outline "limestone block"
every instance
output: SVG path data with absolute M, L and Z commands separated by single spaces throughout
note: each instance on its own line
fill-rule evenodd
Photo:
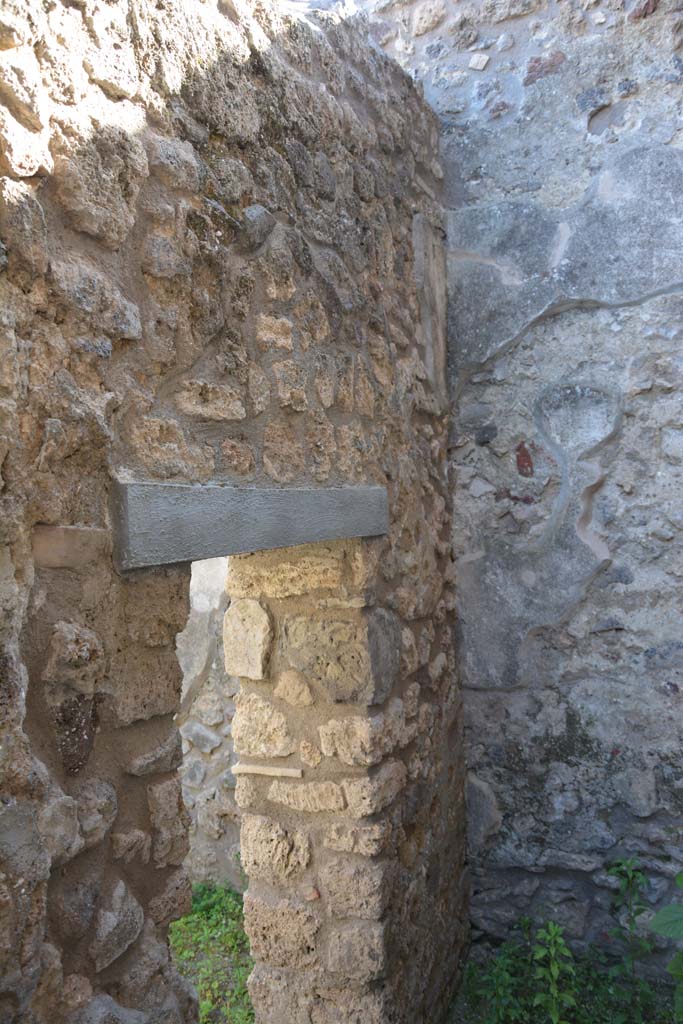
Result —
M 214 840 L 222 839 L 226 831 L 226 825 L 238 817 L 235 804 L 231 793 L 214 786 L 207 789 L 196 798 L 196 820 L 197 828 L 208 837 Z
M 220 450 L 224 461 L 231 471 L 239 475 L 245 476 L 251 473 L 255 467 L 255 461 L 253 452 L 250 446 L 245 442 L 232 439 L 227 439 L 221 442 Z M 251 397 L 251 386 L 250 389 L 249 387 Z
M 159 231 L 148 233 L 142 241 L 140 256 L 140 263 L 142 271 L 152 277 L 163 279 L 170 279 L 183 275 L 188 275 L 192 268 L 192 262 L 184 254 L 181 239 Z M 188 404 L 192 403 L 190 398 Z
M 406 778 L 406 767 L 401 761 L 390 761 L 381 766 L 372 777 L 344 781 L 343 787 L 344 793 L 348 806 L 349 812 L 353 817 L 360 818 L 379 812 L 387 806 L 392 803 L 405 784 Z
M 147 644 L 128 642 L 111 657 L 109 680 L 113 692 L 106 705 L 119 725 L 128 725 L 134 722 L 174 713 L 177 709 L 180 697 L 181 675 L 174 648 L 170 646 L 151 647 Z M 129 681 L 133 674 L 138 683 L 135 688 L 130 687 Z
M 43 171 L 50 173 L 53 168 L 53 161 L 49 147 L 49 133 L 45 131 L 39 133 L 28 129 L 12 116 L 10 112 L 0 106 L 0 171 L 14 178 L 30 178 Z
M 282 881 L 302 872 L 310 860 L 310 841 L 306 834 L 298 830 L 287 830 L 271 819 L 257 815 L 245 814 L 242 818 L 240 842 L 242 866 L 250 879 L 261 879 L 271 882 Z
M 295 432 L 286 422 L 271 422 L 266 427 L 264 434 L 263 461 L 266 473 L 273 479 L 280 483 L 291 483 L 303 474 L 306 468 L 306 459 L 304 449 Z
M 241 393 L 233 386 L 214 383 L 202 380 L 190 380 L 183 383 L 176 394 L 175 401 L 181 412 L 193 419 L 213 421 L 225 421 L 242 420 L 247 416 Z
M 275 378 L 279 402 L 282 407 L 290 407 L 296 411 L 304 411 L 308 405 L 306 390 L 306 372 L 292 360 L 273 362 L 272 368 Z
M 247 375 L 249 396 L 253 405 L 254 411 L 257 415 L 265 411 L 269 407 L 271 391 L 268 377 L 262 368 L 255 363 L 250 363 Z
M 320 974 L 315 968 L 293 972 L 257 963 L 249 980 L 249 991 L 258 1019 L 285 1024 L 339 1024 L 352 1021 L 364 1024 L 384 1024 L 393 1017 L 384 990 L 375 991 L 356 984 L 351 986 L 341 978 L 336 986 L 330 977 L 326 978 L 324 985 L 320 985 Z
M 71 691 L 90 697 L 94 695 L 102 679 L 105 669 L 103 648 L 99 639 L 93 631 L 76 623 L 61 621 L 55 624 L 50 640 L 46 664 L 42 676 L 46 686 L 46 694 L 50 702 L 61 701 Z
M 415 9 L 413 21 L 413 35 L 417 36 L 421 36 L 435 28 L 443 21 L 446 13 L 446 7 L 443 0 L 427 0 L 427 2 L 419 4 Z
M 493 790 L 487 782 L 470 772 L 467 777 L 468 844 L 472 853 L 477 854 L 485 847 L 487 843 L 499 830 L 502 824 L 502 815 Z
M 169 418 L 143 417 L 133 424 L 131 431 L 131 446 L 136 456 L 147 469 L 156 477 L 179 477 L 185 480 L 196 481 L 205 481 L 211 476 L 214 464 L 213 453 L 209 447 L 188 444 L 183 431 L 175 420 Z
M 52 859 L 53 865 L 63 864 L 78 854 L 85 847 L 85 841 L 81 835 L 78 817 L 78 803 L 67 795 L 57 786 L 52 786 L 47 796 L 41 805 L 36 821 L 39 833 Z
M 295 810 L 309 813 L 313 813 L 344 810 L 345 800 L 343 790 L 338 784 L 331 782 L 293 783 L 279 780 L 275 780 L 270 786 L 268 792 L 268 799 L 274 802 L 283 804 Z
M 182 772 L 183 776 L 183 785 L 187 786 L 196 787 L 200 786 L 204 780 L 207 768 L 206 763 L 202 760 L 194 757 L 193 759 L 184 761 Z
M 277 969 L 257 962 L 249 979 L 249 994 L 255 1012 L 260 1019 L 287 1022 L 291 1024 L 308 1024 L 312 1021 L 310 1010 L 313 998 L 307 987 L 310 972 L 298 971 L 294 974 L 289 970 Z
M 272 638 L 272 628 L 268 613 L 257 600 L 249 599 L 238 599 L 232 602 L 225 615 L 223 633 L 226 672 L 231 675 L 259 680 L 264 678 L 269 658 Z
M 31 131 L 39 131 L 46 126 L 49 116 L 49 103 L 46 91 L 43 87 L 40 66 L 33 48 L 27 47 L 13 48 L 11 52 L 4 54 L 0 64 L 0 100 L 9 110 L 15 118 Z
M 355 853 L 368 857 L 378 856 L 387 846 L 391 833 L 391 825 L 387 822 L 381 822 L 376 824 L 363 826 L 351 826 L 341 823 L 330 825 L 325 831 L 323 837 L 323 843 L 326 848 L 340 852 Z
M 403 696 L 403 706 L 406 719 L 410 719 L 417 716 L 419 709 L 420 684 L 416 682 L 411 684 L 406 690 Z
M 150 786 L 146 790 L 153 832 L 153 858 L 157 867 L 181 864 L 188 850 L 187 832 L 189 825 L 189 817 L 183 805 L 180 780 L 175 777 L 167 781 Z
M 32 188 L 23 182 L 16 182 L 5 178 L 0 184 L 0 237 L 10 253 L 22 259 L 35 274 L 45 274 L 48 268 L 48 248 L 46 222 L 44 212 Z
M 675 426 L 668 426 L 663 428 L 661 433 L 662 445 L 662 454 L 667 461 L 674 463 L 681 463 L 683 460 L 683 429 Z
M 245 248 L 252 251 L 258 249 L 266 240 L 275 226 L 276 222 L 275 218 L 269 211 L 259 204 L 255 204 L 243 209 L 243 243 Z
M 333 929 L 329 937 L 327 960 L 327 966 L 330 971 L 361 981 L 372 981 L 383 977 L 386 971 L 386 959 L 384 929 L 383 925 L 365 922 L 351 923 L 339 926 Z
M 0 805 L 0 856 L 7 872 L 25 879 L 27 883 L 32 885 L 47 880 L 50 874 L 50 857 L 42 842 L 36 825 L 35 806 L 32 802 L 21 800 L 5 805 Z
M 303 672 L 322 686 L 333 701 L 351 701 L 370 705 L 383 702 L 389 694 L 398 676 L 400 657 L 400 624 L 393 614 L 380 609 L 372 609 L 353 618 L 315 618 L 304 616 L 287 616 L 283 622 L 284 653 L 292 666 Z
M 316 936 L 321 926 L 317 916 L 307 905 L 288 900 L 271 903 L 252 895 L 248 892 L 244 900 L 245 930 L 249 938 L 252 955 L 258 960 L 275 967 L 309 967 L 317 961 Z
M 78 818 L 86 850 L 102 842 L 114 822 L 118 812 L 118 805 L 116 792 L 111 783 L 99 778 L 93 778 L 82 784 L 76 791 L 76 797 L 78 805 Z
M 274 691 L 274 696 L 295 707 L 310 707 L 314 702 L 310 687 L 301 673 L 294 669 L 289 669 L 279 674 Z
M 200 171 L 198 158 L 193 146 L 188 142 L 151 133 L 145 137 L 144 142 L 150 172 L 170 188 L 189 191 L 194 191 L 199 187 Z
M 300 742 L 299 755 L 302 763 L 310 767 L 316 767 L 322 762 L 322 754 L 319 748 L 306 739 Z
M 252 693 L 240 693 L 236 698 L 237 709 L 232 725 L 232 736 L 235 748 L 238 753 L 249 756 L 265 758 L 276 757 L 285 757 L 295 752 L 297 744 L 289 732 L 286 717 L 269 702 Z
M 151 900 L 148 907 L 150 916 L 155 923 L 164 926 L 190 912 L 192 899 L 192 886 L 186 871 L 181 869 L 173 873 L 168 879 L 162 892 Z
M 126 769 L 127 773 L 138 777 L 154 773 L 169 772 L 179 767 L 182 761 L 182 747 L 180 733 L 174 728 L 165 741 L 150 751 L 135 758 L 131 761 Z
M 89 950 L 95 964 L 95 970 L 99 972 L 106 968 L 125 952 L 140 934 L 144 921 L 143 909 L 123 880 L 119 880 L 115 885 L 109 898 L 97 914 L 95 925 L 95 936 Z
M 135 206 L 140 189 L 148 174 L 148 164 L 144 148 L 136 135 L 116 126 L 101 127 L 90 135 L 90 125 L 79 125 L 74 131 L 57 139 L 53 145 L 55 156 L 54 177 L 58 199 L 69 215 L 72 225 L 77 229 L 93 236 L 115 250 L 125 240 L 135 220 Z
M 293 347 L 292 336 L 292 323 L 288 319 L 259 313 L 255 321 L 255 337 L 257 344 L 262 351 L 267 351 L 274 348 L 291 351 Z
M 615 790 L 636 817 L 641 818 L 647 818 L 654 814 L 659 805 L 655 772 L 651 769 L 644 769 L 632 768 L 616 774 L 614 778 Z
M 98 329 L 115 339 L 139 340 L 142 336 L 142 328 L 138 307 L 124 297 L 121 291 L 112 281 L 93 265 L 75 258 L 53 262 L 51 267 L 53 283 L 58 294 L 70 305 L 91 319 Z
M 101 880 L 96 874 L 79 878 L 75 882 L 70 878 L 55 894 L 53 918 L 60 936 L 65 940 L 73 942 L 85 936 L 93 922 L 101 894 Z
M 387 711 L 371 717 L 354 716 L 342 719 L 333 719 L 319 727 L 322 753 L 329 757 L 336 756 L 345 764 L 352 766 L 371 766 L 377 764 L 398 746 L 404 746 L 413 740 L 417 730 L 417 724 L 407 725 L 402 701 L 397 698 L 390 702 Z
M 260 790 L 255 778 L 248 776 L 240 775 L 237 779 L 235 790 L 235 801 L 238 807 L 242 810 L 253 807 L 258 803 L 260 795 Z
M 380 863 L 369 863 L 360 864 L 347 860 L 335 859 L 326 863 L 320 871 L 320 877 L 329 912 L 335 916 L 344 918 L 353 917 L 369 920 L 380 920 L 386 908 L 388 896 L 388 878 L 387 865 Z
M 109 531 L 104 529 L 83 527 L 37 525 L 32 532 L 32 556 L 36 566 L 47 568 L 66 568 L 80 570 L 109 555 Z
M 418 669 L 419 665 L 417 647 L 414 632 L 410 629 L 406 627 L 402 631 L 402 643 L 401 666 L 402 673 L 407 676 L 411 675 Z
M 131 829 L 126 831 L 112 834 L 112 854 L 115 860 L 121 859 L 128 864 L 138 856 L 143 865 L 149 862 L 151 850 L 151 835 L 139 829 Z
M 209 754 L 222 744 L 223 739 L 218 733 L 199 722 L 190 720 L 181 727 L 181 731 L 183 738 L 204 753 Z
M 232 598 L 259 597 L 284 598 L 313 593 L 319 590 L 336 590 L 342 586 L 344 571 L 345 542 L 337 542 L 330 544 L 311 544 L 230 557 L 228 565 L 227 590 Z

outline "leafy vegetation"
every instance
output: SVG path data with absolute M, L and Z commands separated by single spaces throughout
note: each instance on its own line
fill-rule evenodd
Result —
M 534 931 L 529 919 L 520 920 L 517 937 L 506 943 L 483 965 L 470 965 L 466 972 L 464 996 L 453 1020 L 466 1024 L 683 1024 L 683 952 L 676 953 L 668 968 L 676 985 L 672 1000 L 671 990 L 651 985 L 639 974 L 638 963 L 654 948 L 638 921 L 646 908 L 643 896 L 647 881 L 636 859 L 620 860 L 608 871 L 617 884 L 613 906 L 618 925 L 611 934 L 623 951 L 619 960 L 610 962 L 598 948 L 574 957 L 558 924 L 550 922 Z M 178 967 L 196 986 L 200 997 L 200 1024 L 253 1024 L 254 1016 L 246 985 L 252 965 L 243 926 L 242 897 L 228 887 L 200 885 L 194 888 L 191 914 L 170 926 L 171 947 Z M 673 940 L 683 940 L 683 903 L 674 903 L 657 913 L 649 925 L 650 931 Z M 676 880 L 683 890 L 683 873 Z
M 674 940 L 683 941 L 683 903 L 678 902 L 663 908 L 653 919 L 650 926 L 655 933 Z M 683 951 L 678 951 L 668 966 L 668 970 L 675 982 L 674 998 L 674 1019 L 677 1024 L 683 1024 Z M 676 883 L 679 889 L 683 889 L 683 871 L 676 876 Z
M 683 953 L 677 953 L 668 968 L 676 983 L 672 1006 L 671 992 L 663 987 L 656 987 L 644 980 L 638 969 L 640 961 L 654 949 L 638 920 L 646 908 L 643 896 L 647 881 L 636 859 L 619 860 L 609 871 L 617 884 L 614 902 L 615 915 L 619 923 L 612 935 L 623 952 L 618 960 L 610 962 L 602 951 L 595 948 L 575 958 L 565 941 L 562 928 L 552 921 L 534 932 L 528 919 L 523 919 L 518 927 L 519 938 L 505 943 L 484 966 L 471 965 L 466 972 L 464 1015 L 455 1019 L 467 1024 L 683 1024 Z M 673 904 L 656 914 L 650 925 L 651 930 L 668 938 L 683 939 L 683 904 Z M 676 882 L 683 889 L 683 875 Z
M 197 988 L 200 1004 L 200 1024 L 253 1024 L 254 1016 L 246 985 L 252 966 L 248 943 L 243 926 L 242 897 L 226 886 L 199 885 L 194 888 L 191 913 L 170 925 L 169 936 L 172 952 L 178 968 Z

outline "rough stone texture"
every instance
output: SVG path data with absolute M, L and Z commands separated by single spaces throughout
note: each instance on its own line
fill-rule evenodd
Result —
M 253 692 L 237 696 L 237 713 L 233 722 L 232 733 L 237 754 L 260 758 L 286 757 L 296 751 L 296 744 L 288 729 L 286 717 L 269 702 L 264 700 Z
M 225 615 L 223 635 L 225 658 L 225 670 L 231 675 L 257 680 L 264 677 L 270 653 L 272 631 L 267 612 L 256 600 L 248 599 L 233 600 Z
M 107 967 L 122 955 L 137 938 L 144 924 L 144 911 L 123 881 L 119 881 L 114 888 L 110 900 L 104 901 L 96 917 L 94 939 L 90 951 L 97 973 Z
M 239 681 L 225 672 L 222 636 L 223 620 L 228 601 L 225 586 L 229 559 L 220 558 L 193 563 L 190 590 L 190 614 L 184 630 L 178 637 L 178 655 L 183 671 L 183 697 L 179 719 L 184 751 L 182 777 L 184 803 L 190 815 L 190 851 L 184 864 L 193 881 L 228 882 L 238 889 L 244 888 L 245 878 L 240 863 L 240 815 L 234 798 L 235 780 L 231 769 L 236 760 L 232 737 L 232 724 Z
M 250 878 L 264 878 L 271 881 L 284 879 L 306 868 L 310 860 L 309 840 L 307 835 L 296 830 L 290 833 L 276 823 L 262 816 L 244 815 L 242 819 L 241 836 L 241 858 L 244 869 Z
M 445 293 L 436 121 L 407 76 L 332 13 L 297 21 L 278 6 L 116 0 L 105 7 L 13 1 L 0 23 L 0 286 L 0 569 L 3 803 L 0 836 L 0 1015 L 11 1024 L 191 1023 L 197 1008 L 168 961 L 165 923 L 186 906 L 186 888 L 177 874 L 188 844 L 171 731 L 182 697 L 175 638 L 187 621 L 188 565 L 117 574 L 111 560 L 109 499 L 112 479 L 309 485 L 372 483 L 388 487 L 391 524 L 386 538 L 302 552 L 301 584 L 273 559 L 279 591 L 235 598 L 231 611 L 257 604 L 273 625 L 268 654 L 246 634 L 244 692 L 272 705 L 286 720 L 293 752 L 273 759 L 299 768 L 299 751 L 307 756 L 302 780 L 241 776 L 240 798 L 253 813 L 310 839 L 310 862 L 278 885 L 254 878 L 246 910 L 259 966 L 252 986 L 260 1024 L 307 1016 L 319 1024 L 362 1016 L 368 1023 L 434 1021 L 451 993 L 465 937 L 461 711 L 452 635 L 451 540 L 447 487 L 443 306 Z M 316 756 L 320 726 L 330 719 L 380 713 L 412 686 L 420 729 L 408 747 L 392 750 L 390 765 L 346 765 L 335 755 Z M 327 860 L 375 856 L 395 867 L 395 899 L 380 922 L 329 919 L 317 880 Z M 197 684 L 185 696 L 186 794 L 229 720 L 226 704 Z M 192 811 L 198 830 L 234 813 L 232 790 L 222 783 L 210 801 L 199 789 Z M 293 669 L 304 675 L 314 703 L 296 708 L 274 692 L 280 674 Z M 400 662 L 404 631 L 412 632 L 419 661 L 403 670 Z M 346 800 L 372 819 L 354 824 Z M 69 842 L 56 842 L 59 819 Z
M 420 82 L 441 119 L 441 149 L 448 220 L 449 342 L 455 411 L 452 431 L 460 650 L 468 725 L 470 847 L 474 872 L 473 934 L 502 939 L 521 914 L 557 919 L 579 944 L 606 937 L 613 926 L 605 865 L 622 855 L 639 856 L 652 880 L 648 898 L 653 906 L 671 899 L 672 877 L 682 866 L 680 617 L 681 311 L 683 276 L 681 108 L 683 22 L 676 2 L 634 4 L 611 0 L 577 4 L 514 0 L 446 5 L 369 0 L 370 32 Z

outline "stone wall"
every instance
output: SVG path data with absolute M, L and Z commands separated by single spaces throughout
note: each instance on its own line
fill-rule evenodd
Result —
M 227 671 L 242 678 L 232 736 L 238 753 L 236 800 L 242 811 L 241 856 L 250 883 L 245 902 L 246 927 L 258 964 L 249 983 L 258 1018 L 269 1021 L 436 1021 L 442 1019 L 456 979 L 465 931 L 462 917 L 467 885 L 462 863 L 464 820 L 461 786 L 460 701 L 453 683 L 454 661 L 447 618 L 448 603 L 437 599 L 438 584 L 424 577 L 421 588 L 393 592 L 386 590 L 385 540 L 312 545 L 231 559 L 227 586 L 231 599 L 224 626 Z M 413 518 L 412 499 L 402 513 Z
M 192 882 L 228 883 L 238 889 L 244 888 L 245 878 L 241 867 L 239 849 L 240 813 L 234 799 L 236 781 L 231 769 L 236 759 L 232 738 L 232 724 L 239 681 L 225 672 L 222 632 L 223 619 L 228 603 L 226 588 L 228 558 L 215 558 L 192 563 L 190 590 L 190 612 L 186 626 L 177 639 L 178 656 L 183 674 L 181 707 L 176 719 L 183 741 L 183 761 L 180 769 L 184 802 L 190 816 L 189 842 L 190 848 L 184 866 Z
M 292 22 L 264 3 L 183 3 L 5 0 L 0 17 L 0 308 L 2 711 L 0 858 L 0 1018 L 4 1024 L 178 1024 L 196 1019 L 196 1003 L 169 963 L 164 929 L 187 905 L 187 826 L 177 771 L 181 752 L 174 720 L 182 693 L 174 639 L 188 619 L 189 565 L 119 574 L 113 569 L 108 501 L 112 477 L 193 483 L 226 481 L 275 485 L 375 482 L 388 486 L 392 525 L 387 538 L 332 554 L 324 604 L 307 594 L 291 616 L 287 597 L 266 592 L 259 614 L 264 635 L 275 631 L 278 670 L 286 658 L 311 681 L 315 712 L 272 705 L 288 726 L 279 753 L 305 774 L 299 783 L 243 779 L 239 801 L 251 811 L 254 871 L 259 874 L 258 835 L 312 851 L 302 882 L 257 879 L 248 899 L 248 925 L 259 964 L 253 989 L 260 1021 L 433 1020 L 452 986 L 465 936 L 463 850 L 461 714 L 450 621 L 453 606 L 444 367 L 444 275 L 436 122 L 405 75 L 333 16 Z M 268 698 L 264 660 L 249 646 L 243 673 L 258 682 L 245 693 L 242 755 L 260 752 L 249 737 Z M 324 750 L 317 715 L 352 722 L 330 727 Z M 342 672 L 337 644 L 346 629 L 352 641 Z M 368 742 L 350 746 L 358 720 L 368 729 Z M 303 753 L 290 734 L 321 747 Z M 378 894 L 392 885 L 386 910 Z
M 608 939 L 613 884 L 604 869 L 620 855 L 638 856 L 651 880 L 648 897 L 653 906 L 670 896 L 673 877 L 683 864 L 681 594 L 681 313 L 683 308 L 682 135 L 683 17 L 676 2 L 500 0 L 450 4 L 436 0 L 413 3 L 366 3 L 375 40 L 416 76 L 440 116 L 448 229 L 450 298 L 449 339 L 456 410 L 450 446 L 454 469 L 460 651 L 468 722 L 469 832 L 474 881 L 472 911 L 475 934 L 501 939 L 521 914 L 559 920 L 577 943 Z

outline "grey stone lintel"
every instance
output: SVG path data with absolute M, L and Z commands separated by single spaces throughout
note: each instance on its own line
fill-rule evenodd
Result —
M 315 488 L 267 488 L 226 485 L 190 485 L 144 482 L 115 482 L 113 486 L 112 505 L 115 563 L 122 570 L 169 564 L 336 539 L 382 535 L 388 531 L 388 502 L 386 487 L 370 485 Z

